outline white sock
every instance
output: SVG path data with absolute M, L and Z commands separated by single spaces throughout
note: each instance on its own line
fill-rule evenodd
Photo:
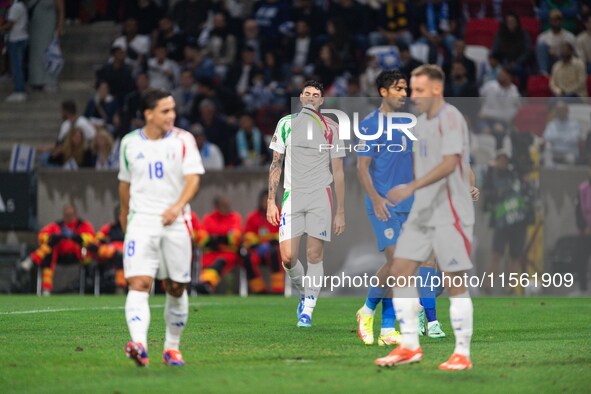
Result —
M 287 268 L 284 263 L 282 263 L 284 268 L 290 279 L 292 284 L 300 294 L 300 295 L 304 293 L 302 282 L 302 278 L 304 275 L 304 267 L 298 259 L 295 265 L 292 266 L 292 268 Z
M 321 288 L 324 278 L 324 272 L 323 261 L 315 264 L 308 263 L 308 269 L 306 274 L 307 278 L 306 280 L 304 294 L 305 292 L 304 308 L 302 313 L 311 316 L 316 305 L 316 302 L 322 287 Z
M 419 294 L 416 287 L 394 287 L 393 292 L 394 297 L 393 300 L 396 316 L 399 322 L 402 337 L 401 341 L 401 345 L 411 350 L 415 350 L 419 347 L 418 322 L 418 313 L 420 309 Z
M 164 314 L 166 325 L 166 335 L 165 339 L 164 350 L 172 349 L 179 350 L 180 337 L 187 323 L 189 305 L 187 292 L 186 289 L 180 297 L 174 297 L 169 294 L 166 294 L 166 298 Z
M 473 328 L 473 305 L 468 290 L 466 292 L 450 298 L 450 316 L 451 322 L 454 332 L 456 343 L 454 352 L 470 358 L 470 345 Z
M 364 304 L 362 308 L 361 309 L 362 313 L 372 316 L 374 316 L 376 311 L 371 309 Z
M 127 295 L 125 307 L 125 313 L 128 327 L 132 340 L 132 341 L 141 343 L 147 351 L 147 335 L 150 322 L 150 310 L 148 301 L 149 293 L 140 291 L 130 290 Z

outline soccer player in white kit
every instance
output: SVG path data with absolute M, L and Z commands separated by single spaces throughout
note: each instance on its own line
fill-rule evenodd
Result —
M 324 276 L 323 255 L 324 242 L 331 240 L 331 230 L 337 235 L 342 234 L 345 228 L 344 201 L 344 184 L 343 159 L 345 155 L 344 146 L 338 135 L 338 125 L 332 120 L 321 115 L 319 109 L 324 99 L 324 87 L 316 81 L 306 81 L 300 96 L 300 101 L 303 107 L 299 113 L 285 116 L 278 123 L 270 145 L 274 153 L 269 175 L 269 189 L 267 213 L 267 220 L 274 225 L 280 225 L 279 238 L 282 263 L 294 286 L 300 292 L 300 301 L 297 309 L 298 327 L 311 328 L 311 319 L 322 284 Z M 300 239 L 304 233 L 308 234 L 306 247 L 307 263 L 306 279 L 303 281 L 304 269 L 297 256 Z M 285 162 L 284 194 L 280 213 L 275 201 L 277 189 L 281 175 L 284 155 Z M 333 221 L 333 206 L 331 184 L 334 178 L 337 209 Z
M 192 232 L 189 203 L 198 190 L 200 177 L 204 170 L 194 137 L 189 132 L 174 127 L 175 113 L 175 101 L 168 91 L 150 88 L 142 97 L 141 108 L 146 121 L 145 127 L 127 134 L 122 140 L 120 150 L 119 190 L 121 211 L 120 221 L 125 234 L 124 255 L 124 269 L 129 288 L 125 308 L 126 320 L 132 340 L 126 346 L 126 353 L 139 367 L 148 365 L 147 336 L 150 321 L 149 292 L 156 277 L 164 280 L 166 295 L 164 314 L 166 326 L 163 360 L 165 364 L 173 366 L 185 365 L 179 349 L 180 336 L 187 322 L 188 312 L 187 285 L 191 279 Z
M 443 71 L 436 65 L 423 65 L 413 71 L 410 84 L 412 91 L 411 97 L 420 115 L 413 130 L 418 139 L 415 143 L 414 164 L 415 178 L 413 182 L 395 187 L 386 195 L 395 205 L 414 194 L 414 203 L 400 236 L 391 273 L 399 285 L 394 287 L 394 306 L 400 324 L 402 336 L 401 344 L 388 355 L 374 361 L 379 366 L 394 366 L 422 361 L 422 351 L 420 347 L 417 327 L 418 323 L 419 301 L 417 287 L 407 279 L 415 273 L 419 264 L 427 259 L 433 251 L 444 274 L 451 277 L 461 276 L 472 267 L 471 248 L 473 236 L 474 210 L 471 194 L 471 171 L 469 167 L 469 138 L 468 129 L 464 118 L 457 108 L 445 102 L 443 97 L 444 77 Z M 473 327 L 473 305 L 467 288 L 461 280 L 456 283 L 446 284 L 450 299 L 450 317 L 456 340 L 455 349 L 451 357 L 438 368 L 445 370 L 462 370 L 471 368 L 470 345 Z M 406 278 L 406 285 L 402 280 Z

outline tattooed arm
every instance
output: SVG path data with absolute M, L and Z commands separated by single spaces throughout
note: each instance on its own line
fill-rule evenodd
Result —
M 284 155 L 275 151 L 274 150 L 272 162 L 270 166 L 269 177 L 269 183 L 267 207 L 267 218 L 268 222 L 274 225 L 279 225 L 279 212 L 278 208 L 276 204 L 276 196 L 277 190 L 281 176 L 282 170 L 282 166 L 284 158 Z

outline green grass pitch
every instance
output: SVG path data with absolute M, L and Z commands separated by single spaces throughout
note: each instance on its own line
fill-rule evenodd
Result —
M 27 296 L 1 296 L 0 305 L 0 393 L 155 393 L 265 392 L 380 393 L 385 392 L 438 393 L 589 393 L 591 389 L 591 299 L 510 298 L 475 298 L 475 331 L 472 344 L 473 370 L 460 372 L 437 371 L 437 366 L 451 354 L 454 342 L 448 316 L 448 299 L 441 298 L 438 305 L 439 319 L 449 336 L 443 340 L 423 339 L 424 360 L 418 364 L 388 369 L 373 366 L 373 360 L 388 353 L 390 348 L 363 345 L 356 336 L 355 313 L 363 300 L 350 298 L 320 298 L 311 330 L 295 328 L 295 312 L 297 300 L 278 297 L 207 297 L 191 298 L 189 323 L 180 344 L 187 366 L 176 368 L 163 366 L 161 357 L 164 329 L 162 296 L 151 297 L 152 322 L 149 335 L 150 367 L 140 369 L 124 356 L 123 348 L 129 339 L 123 311 L 124 296 L 54 296 L 46 298 Z

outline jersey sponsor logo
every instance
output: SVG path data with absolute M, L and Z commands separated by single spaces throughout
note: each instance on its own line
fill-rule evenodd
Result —
M 388 228 L 384 230 L 384 235 L 387 239 L 392 240 L 394 236 L 394 232 L 393 228 Z
M 448 266 L 457 265 L 459 264 L 457 260 L 455 258 L 451 260 L 448 264 Z
M 318 235 L 325 237 L 327 236 L 327 231 L 325 230 L 323 231 Z
M 137 160 L 144 159 L 144 156 L 142 152 L 139 152 L 135 159 Z
M 277 135 L 273 135 L 273 137 L 271 141 L 273 143 L 275 143 L 277 140 Z

